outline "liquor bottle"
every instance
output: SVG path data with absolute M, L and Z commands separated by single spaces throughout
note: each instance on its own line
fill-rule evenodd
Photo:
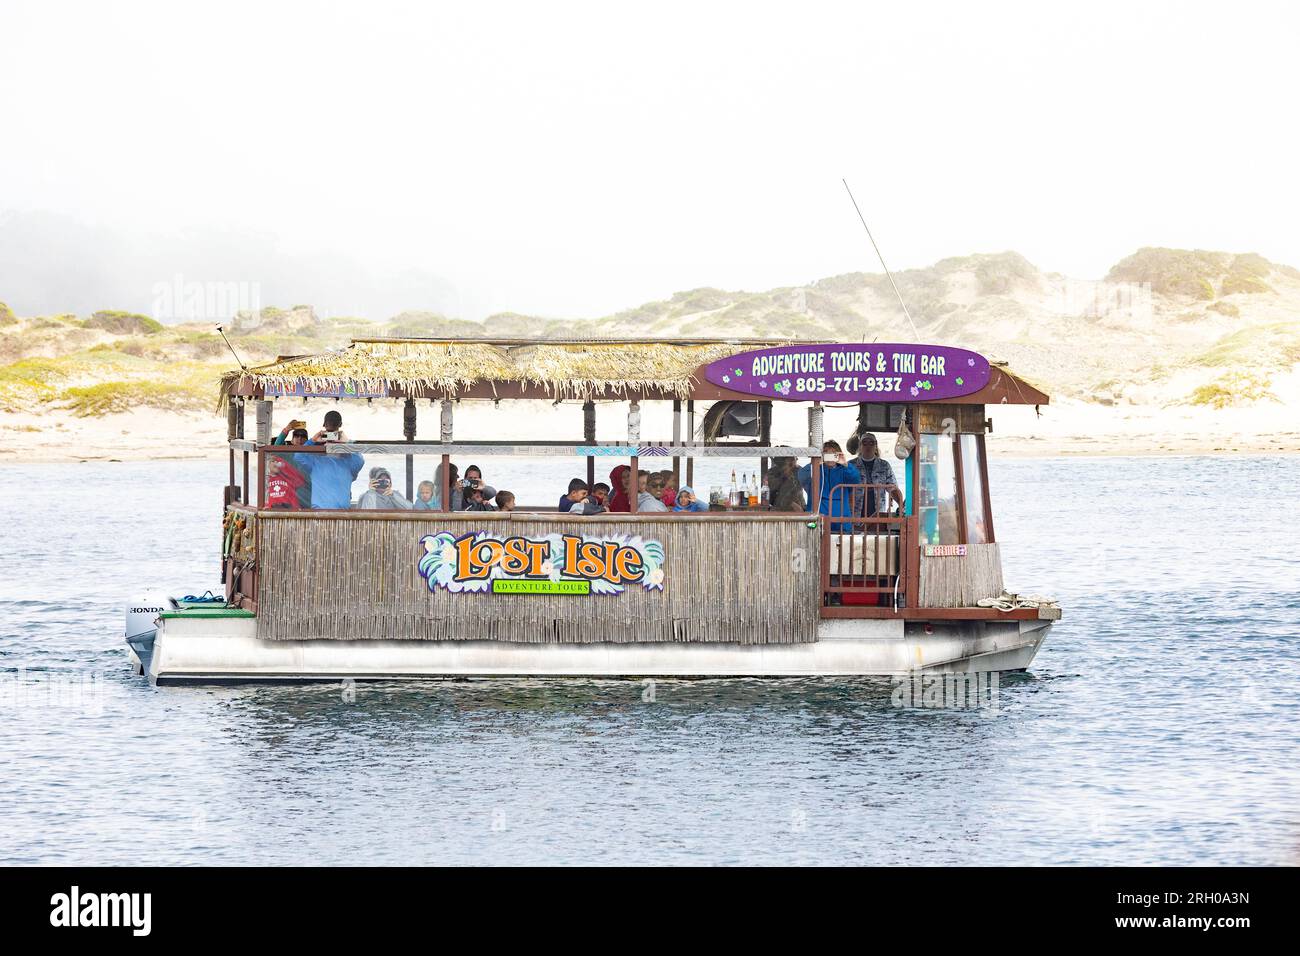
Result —
M 749 486 L 749 494 L 748 503 L 750 507 L 757 507 L 759 503 L 759 494 L 758 475 L 752 473 L 750 477 Z
M 736 507 L 738 504 L 738 489 L 735 470 L 732 469 L 730 483 L 728 491 L 728 507 Z
M 770 507 L 770 490 L 766 474 L 762 478 L 760 498 L 759 502 L 761 506 L 765 508 Z

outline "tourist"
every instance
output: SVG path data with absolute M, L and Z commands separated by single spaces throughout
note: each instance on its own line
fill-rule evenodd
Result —
M 864 494 L 859 507 L 855 509 L 859 515 L 868 517 L 888 513 L 890 498 L 898 503 L 899 511 L 903 511 L 904 497 L 896 482 L 895 475 L 889 462 L 880 457 L 877 437 L 872 432 L 861 432 L 850 436 L 846 447 L 849 455 L 857 455 L 850 461 L 860 474 L 862 482 L 869 485 L 882 485 L 888 487 Z
M 278 445 L 304 445 L 308 443 L 309 439 L 306 422 L 302 420 L 294 419 L 289 422 L 276 437 L 272 443 Z
M 498 492 L 495 498 L 496 509 L 502 512 L 512 512 L 515 507 L 515 495 L 511 492 L 503 490 Z
M 463 483 L 459 477 L 458 467 L 453 463 L 449 463 L 448 468 L 447 484 L 450 491 L 451 504 L 449 510 L 455 511 L 463 509 Z M 441 500 L 443 485 L 443 466 L 441 462 L 436 468 L 433 482 L 435 487 L 435 491 L 432 500 L 432 510 L 442 510 Z
M 269 455 L 267 461 L 267 479 L 266 502 L 267 508 L 276 509 L 292 510 L 301 507 L 298 492 L 304 480 L 300 472 L 278 455 Z
M 483 501 L 488 501 L 494 497 L 498 490 L 484 483 L 481 470 L 477 465 L 470 465 L 465 469 L 463 483 L 463 490 L 478 488 L 482 490 Z
M 591 498 L 603 509 L 609 510 L 610 496 L 610 486 L 604 483 L 597 483 L 592 486 L 591 493 Z
M 307 430 L 307 423 L 301 419 L 291 419 L 290 423 L 279 429 L 279 433 L 270 444 L 275 445 L 304 445 L 308 443 Z
M 820 469 L 818 513 L 834 517 L 852 516 L 852 502 L 853 494 L 851 490 L 836 491 L 840 486 L 861 484 L 861 477 L 855 466 L 847 461 L 839 444 L 832 440 L 824 442 L 822 460 L 817 464 Z M 798 470 L 798 480 L 804 491 L 811 497 L 812 465 L 805 465 Z M 832 533 L 844 533 L 852 531 L 851 525 L 844 523 L 832 523 Z
M 464 490 L 464 511 L 492 511 L 496 510 L 490 498 L 485 497 L 482 484 L 471 487 L 467 484 Z
M 310 482 L 311 506 L 312 510 L 325 510 L 348 509 L 351 504 L 351 486 L 364 464 L 364 458 L 358 453 L 338 454 L 316 453 L 296 455 L 295 465 Z
M 612 512 L 629 512 L 631 507 L 630 502 L 630 466 L 624 465 L 619 465 L 610 472 L 610 485 L 612 492 L 608 509 Z
M 570 481 L 566 494 L 560 497 L 557 511 L 561 513 L 568 513 L 574 510 L 575 506 L 582 505 L 589 496 L 589 487 L 585 481 L 579 478 L 575 478 Z M 585 513 L 585 508 L 579 507 L 576 512 L 580 514 Z
M 369 475 L 369 488 L 358 501 L 357 508 L 363 510 L 412 510 L 413 506 L 403 495 L 393 489 L 391 475 L 387 468 L 377 466 L 371 469 Z
M 417 498 L 413 503 L 413 510 L 435 510 L 436 506 L 434 502 L 435 492 L 435 487 L 433 482 L 429 480 L 425 480 L 420 482 L 417 488 Z
M 639 494 L 637 504 L 637 512 L 667 512 L 671 510 L 661 501 L 665 488 L 665 483 L 663 477 L 657 473 L 646 479 L 646 490 Z
M 674 512 L 706 512 L 710 509 L 706 503 L 699 501 L 692 487 L 684 486 L 677 491 L 673 508 Z
M 796 473 L 796 460 L 792 457 L 778 457 L 773 459 L 767 475 L 770 507 L 772 511 L 781 512 L 800 513 L 808 510 L 807 498 Z
M 309 444 L 321 444 L 325 442 L 346 442 L 347 438 L 342 431 L 342 415 L 336 410 L 331 410 L 325 414 L 323 421 L 323 428 L 316 433 L 310 440 Z
M 677 490 L 676 483 L 676 479 L 671 469 L 666 469 L 657 473 L 664 479 L 664 493 L 661 500 L 667 507 L 672 508 L 675 504 Z

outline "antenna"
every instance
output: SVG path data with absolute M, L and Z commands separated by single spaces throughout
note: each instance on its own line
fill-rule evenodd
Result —
M 849 196 L 880 262 L 890 282 L 917 340 L 921 338 L 919 332 L 894 279 L 886 264 L 866 221 L 851 191 L 846 179 L 842 179 Z
M 248 371 L 247 367 L 237 354 L 229 340 L 225 335 L 222 326 L 217 325 L 216 329 L 223 339 L 234 356 L 242 371 Z

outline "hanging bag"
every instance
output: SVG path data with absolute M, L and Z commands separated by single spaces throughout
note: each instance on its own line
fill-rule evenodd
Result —
M 906 414 L 901 417 L 894 450 L 895 456 L 901 460 L 909 458 L 914 447 L 915 443 L 911 430 L 908 426 Z

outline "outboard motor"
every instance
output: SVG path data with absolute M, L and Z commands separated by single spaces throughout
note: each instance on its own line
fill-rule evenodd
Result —
M 129 602 L 125 611 L 125 635 L 126 641 L 139 660 L 142 673 L 147 673 L 156 634 L 158 617 L 163 611 L 175 608 L 175 602 L 161 592 L 151 591 Z

